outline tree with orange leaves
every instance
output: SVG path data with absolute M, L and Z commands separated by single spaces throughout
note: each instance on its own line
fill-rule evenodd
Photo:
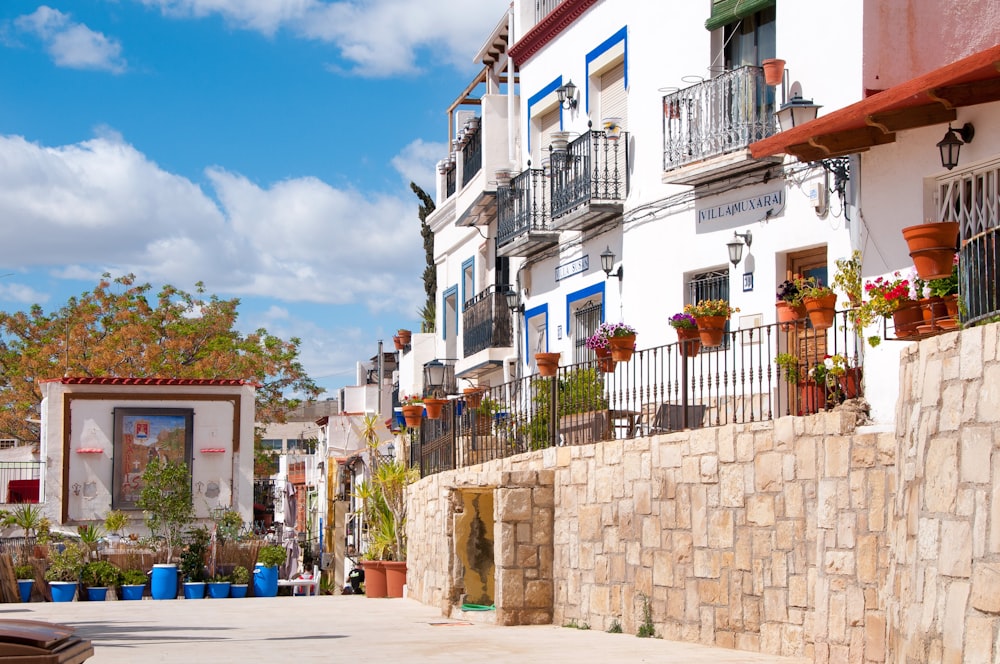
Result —
M 156 377 L 160 378 L 243 379 L 256 382 L 256 420 L 261 423 L 282 422 L 286 413 L 300 403 L 290 393 L 311 400 L 322 392 L 307 375 L 299 360 L 300 339 L 283 340 L 260 329 L 244 335 L 235 330 L 239 300 L 203 299 L 204 288 L 199 282 L 194 296 L 169 285 L 162 287 L 154 302 L 150 301 L 151 284 L 136 284 L 134 274 L 112 279 L 107 273 L 93 290 L 71 298 L 62 308 L 47 314 L 36 304 L 28 312 L 0 313 L 0 437 L 16 438 L 28 442 L 39 441 L 38 419 L 41 394 L 38 381 L 65 376 Z

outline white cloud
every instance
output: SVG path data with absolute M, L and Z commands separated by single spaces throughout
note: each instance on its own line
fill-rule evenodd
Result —
M 497 23 L 509 5 L 509 0 L 423 0 L 417 3 L 410 0 L 344 0 L 336 2 L 317 0 L 138 0 L 145 5 L 158 8 L 167 16 L 198 18 L 217 14 L 237 27 L 270 35 L 284 29 L 298 36 L 330 43 L 337 47 L 343 57 L 353 63 L 357 74 L 378 77 L 418 71 L 417 52 L 422 49 L 430 50 L 435 64 L 445 63 L 462 69 L 470 67 L 472 58 L 482 43 L 484 32 Z
M 47 294 L 36 290 L 28 285 L 15 283 L 0 283 L 0 301 L 11 301 L 23 304 L 31 304 L 48 302 L 49 297 Z
M 20 16 L 13 23 L 21 31 L 37 36 L 43 43 L 46 50 L 57 65 L 70 68 L 104 70 L 116 73 L 124 72 L 127 65 L 121 54 L 122 49 L 120 43 L 88 28 L 85 24 L 71 22 L 71 15 L 43 5 L 31 14 Z
M 416 196 L 401 187 L 398 195 L 366 195 L 350 189 L 336 189 L 313 177 L 290 179 L 264 187 L 218 167 L 206 171 L 217 202 L 191 181 L 163 170 L 111 131 L 102 131 L 102 137 L 74 145 L 50 148 L 27 142 L 21 137 L 0 137 L 0 219 L 0 264 L 11 269 L 38 267 L 51 269 L 55 277 L 94 279 L 103 272 L 136 274 L 140 279 L 189 289 L 199 280 L 212 292 L 275 298 L 282 301 L 335 304 L 362 303 L 371 311 L 399 311 L 412 316 L 413 301 L 422 299 L 423 255 Z
M 426 192 L 433 196 L 435 190 L 436 176 L 436 164 L 443 154 L 447 154 L 449 148 L 448 144 L 427 142 L 417 139 L 405 147 L 400 154 L 393 158 L 391 162 L 393 166 L 402 176 L 404 183 L 408 186 L 410 182 L 414 182 Z

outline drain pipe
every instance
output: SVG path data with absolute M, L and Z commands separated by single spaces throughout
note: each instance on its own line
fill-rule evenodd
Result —
M 514 43 L 514 6 L 512 1 L 508 9 L 507 76 L 507 98 L 508 128 L 508 159 L 509 165 L 515 164 L 514 115 L 515 106 L 514 99 L 514 63 L 509 54 L 510 50 Z

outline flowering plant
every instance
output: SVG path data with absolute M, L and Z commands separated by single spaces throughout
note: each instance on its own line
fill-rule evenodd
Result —
M 609 348 L 609 343 L 607 337 L 602 334 L 596 333 L 586 340 L 586 347 L 591 350 L 605 349 Z
M 793 306 L 801 305 L 804 292 L 806 288 L 810 285 L 810 281 L 799 276 L 794 276 L 792 280 L 785 280 L 777 287 L 776 294 L 777 301 L 784 301 Z
M 696 329 L 697 325 L 694 316 L 688 313 L 679 313 L 672 316 L 669 320 L 669 326 L 680 329 Z
M 888 317 L 903 303 L 910 300 L 910 285 L 909 280 L 902 278 L 900 271 L 895 271 L 891 280 L 881 276 L 872 281 L 866 281 L 864 288 L 866 294 L 869 299 L 864 305 L 872 314 Z
M 721 300 L 702 300 L 694 305 L 689 304 L 684 306 L 684 313 L 691 315 L 696 318 L 706 316 L 722 316 L 729 318 L 732 314 L 740 311 L 740 308 L 732 307 L 728 301 L 719 299 Z
M 637 334 L 636 330 L 632 327 L 624 323 L 609 323 L 605 322 L 600 325 L 594 335 L 602 335 L 607 338 L 616 337 L 623 337 Z
M 809 377 L 817 383 L 831 386 L 837 383 L 838 377 L 846 374 L 846 359 L 843 355 L 839 354 L 832 356 L 828 354 L 824 356 L 824 361 L 816 365 L 809 370 Z
M 404 395 L 400 397 L 400 402 L 402 406 L 407 406 L 420 405 L 424 402 L 421 397 L 414 395 Z

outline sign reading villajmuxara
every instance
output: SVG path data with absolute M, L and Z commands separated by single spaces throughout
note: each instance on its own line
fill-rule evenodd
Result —
M 698 225 L 705 224 L 721 223 L 730 226 L 762 221 L 767 217 L 774 216 L 781 211 L 784 205 L 784 189 L 777 190 L 709 207 L 697 207 Z

